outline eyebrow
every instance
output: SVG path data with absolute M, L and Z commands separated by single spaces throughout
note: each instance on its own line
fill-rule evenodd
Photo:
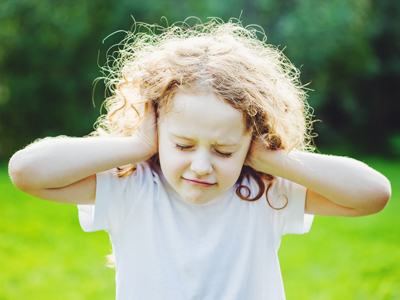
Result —
M 173 137 L 186 140 L 190 141 L 194 141 L 195 140 L 188 137 L 183 136 L 174 134 L 172 133 L 170 133 Z M 241 144 L 239 143 L 231 143 L 233 144 L 225 143 L 218 143 L 218 142 L 213 145 L 218 146 L 238 146 Z

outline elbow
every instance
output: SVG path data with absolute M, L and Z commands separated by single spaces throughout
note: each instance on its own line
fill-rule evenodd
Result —
M 385 177 L 385 182 L 380 189 L 378 204 L 378 212 L 382 211 L 385 208 L 389 201 L 391 197 L 391 186 L 389 180 L 386 178 Z
M 369 188 L 364 188 L 363 196 L 360 198 L 360 202 L 358 208 L 354 208 L 353 210 L 355 214 L 352 216 L 363 216 L 375 214 L 381 212 L 387 205 L 390 199 L 391 195 L 391 186 L 389 180 L 385 177 L 382 174 L 380 180 L 374 182 L 370 184 Z
M 20 190 L 27 193 L 32 189 L 31 183 L 32 177 L 29 175 L 27 163 L 21 150 L 13 155 L 10 160 L 8 168 L 10 178 L 14 186 Z M 31 180 L 28 179 L 31 178 Z
M 375 189 L 375 192 L 371 195 L 375 195 L 374 196 L 371 201 L 372 205 L 371 206 L 371 210 L 370 214 L 372 214 L 380 212 L 386 207 L 391 197 L 391 186 L 389 181 L 386 177 L 382 176 L 383 177 Z

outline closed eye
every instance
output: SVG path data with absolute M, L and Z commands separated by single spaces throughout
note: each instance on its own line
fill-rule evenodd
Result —
M 180 150 L 183 151 L 191 150 L 194 146 L 188 146 L 177 144 L 176 143 L 175 147 Z M 232 156 L 232 153 L 228 153 L 219 151 L 215 149 L 214 148 L 214 152 L 218 155 L 222 157 L 223 157 L 227 158 Z
M 184 150 L 182 151 L 186 150 L 190 150 L 189 149 L 193 147 L 191 146 L 187 146 L 176 144 L 176 146 L 175 147 L 180 150 Z
M 232 155 L 232 153 L 228 153 L 217 151 L 219 150 L 214 149 L 215 153 L 220 156 L 225 157 L 231 157 Z

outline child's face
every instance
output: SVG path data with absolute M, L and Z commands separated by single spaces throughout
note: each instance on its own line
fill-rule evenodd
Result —
M 204 204 L 231 188 L 236 182 L 239 176 L 249 149 L 252 135 L 245 133 L 242 114 L 212 94 L 186 94 L 180 93 L 175 96 L 173 109 L 160 118 L 158 123 L 159 137 L 159 153 L 161 169 L 166 179 L 172 186 L 186 201 L 196 204 Z

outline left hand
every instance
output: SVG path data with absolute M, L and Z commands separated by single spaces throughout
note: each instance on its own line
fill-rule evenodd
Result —
M 258 161 L 261 156 L 266 157 L 264 156 L 268 154 L 271 155 L 276 155 L 280 153 L 282 151 L 276 150 L 272 150 L 268 149 L 268 145 L 266 141 L 261 137 L 258 137 L 251 141 L 250 147 L 244 164 L 244 165 L 248 166 L 254 169 L 254 170 L 264 172 L 258 168 L 256 167 L 260 165 Z M 265 164 L 265 160 L 264 163 L 264 168 L 266 167 Z

